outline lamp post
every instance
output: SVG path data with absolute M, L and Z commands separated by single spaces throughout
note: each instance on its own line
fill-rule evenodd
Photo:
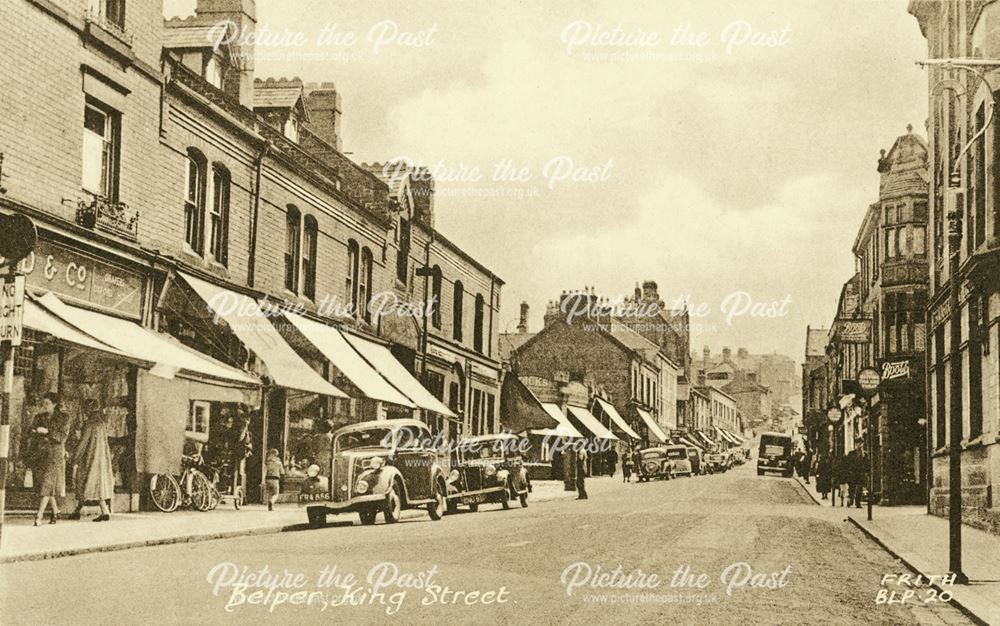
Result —
M 961 515 L 962 505 L 961 480 L 962 410 L 961 323 L 959 270 L 962 233 L 962 211 L 957 200 L 960 192 L 960 174 L 955 169 L 950 177 L 946 197 L 946 204 L 948 223 L 949 263 L 950 365 L 949 474 L 949 569 L 958 583 L 965 584 L 969 580 L 962 570 L 962 522 Z
M 866 437 L 868 446 L 868 486 L 867 509 L 867 520 L 871 522 L 873 510 L 874 478 L 875 436 L 878 431 L 878 423 L 872 413 L 872 397 L 878 390 L 881 383 L 881 376 L 878 371 L 873 368 L 865 368 L 858 372 L 857 379 L 858 385 L 866 401 L 867 419 Z

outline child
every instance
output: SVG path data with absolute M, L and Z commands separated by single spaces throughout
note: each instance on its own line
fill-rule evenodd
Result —
M 268 500 L 268 510 L 273 512 L 273 506 L 277 499 L 280 492 L 280 482 L 284 472 L 283 465 L 277 449 L 272 448 L 268 452 L 265 462 L 266 471 L 265 475 L 266 489 Z

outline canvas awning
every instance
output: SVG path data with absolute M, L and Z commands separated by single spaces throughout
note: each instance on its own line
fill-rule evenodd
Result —
M 704 451 L 705 447 L 703 443 L 699 443 L 693 438 L 685 437 L 683 436 L 678 438 L 683 444 L 687 446 L 696 448 Z
M 152 364 L 150 373 L 165 378 L 172 378 L 174 374 L 183 373 L 198 375 L 246 387 L 260 386 L 260 380 L 246 372 L 216 361 L 181 344 L 174 339 L 130 321 L 66 304 L 51 292 L 38 299 L 38 303 L 50 313 L 76 329 L 113 348 L 123 355 Z
M 553 428 L 534 430 L 530 431 L 532 434 L 544 436 L 557 437 L 584 438 L 584 436 L 574 427 L 558 405 L 550 403 L 543 403 L 541 405 L 548 415 L 557 422 L 557 426 Z
M 721 437 L 725 440 L 735 445 L 741 445 L 742 441 L 734 435 L 728 431 L 722 428 L 716 427 L 716 429 Z
M 572 406 L 568 406 L 569 413 L 578 420 L 586 431 L 592 433 L 594 437 L 601 439 L 616 440 L 620 439 L 602 424 L 587 408 Z
M 650 438 L 656 440 L 660 443 L 665 443 L 669 441 L 669 437 L 665 434 L 649 413 L 643 409 L 636 408 L 636 410 L 649 432 Z
M 406 369 L 392 354 L 385 346 L 376 343 L 348 333 L 342 334 L 347 342 L 356 349 L 359 354 L 390 383 L 414 403 L 418 407 L 452 418 L 457 417 L 452 411 L 432 394 L 416 379 Z
M 620 415 L 612 404 L 600 398 L 595 398 L 595 403 L 610 419 L 612 423 L 629 437 L 640 441 L 641 438 Z
M 534 394 L 512 373 L 508 373 L 504 378 L 500 393 L 500 420 L 504 428 L 514 433 L 520 433 L 527 430 L 540 429 L 548 430 L 556 428 L 560 422 L 551 416 Z
M 42 332 L 62 341 L 95 350 L 121 355 L 116 349 L 71 326 L 53 313 L 26 296 L 24 301 L 23 324 L 26 327 L 36 331 Z
M 338 329 L 287 311 L 282 314 L 295 329 L 303 335 L 334 366 L 366 397 L 374 400 L 387 402 L 411 408 L 417 407 L 411 400 L 390 384 L 384 376 L 367 362 L 361 355 L 344 337 Z
M 745 441 L 743 437 L 732 432 L 724 429 L 724 432 L 733 439 L 734 443 L 738 445 L 742 445 Z
M 268 374 L 276 385 L 291 389 L 335 397 L 348 398 L 345 393 L 327 381 L 303 360 L 281 336 L 253 299 L 183 273 L 178 273 L 183 279 L 211 309 L 215 319 L 224 321 L 247 349 L 251 350 L 266 366 Z
M 710 447 L 716 445 L 716 442 L 712 439 L 703 431 L 699 430 L 695 431 L 695 433 L 706 444 Z

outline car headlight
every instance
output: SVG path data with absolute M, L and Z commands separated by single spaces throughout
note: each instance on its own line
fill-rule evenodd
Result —
M 368 492 L 369 488 L 370 488 L 368 482 L 360 478 L 355 485 L 355 492 L 360 494 L 364 494 Z
M 455 482 L 460 479 L 460 475 L 457 469 L 452 469 L 449 474 L 448 477 L 448 482 Z
M 385 463 L 385 459 L 382 457 L 372 457 L 366 461 L 365 465 L 369 468 L 373 470 L 377 470 L 383 467 Z
M 307 469 L 307 476 L 314 478 L 320 475 L 320 467 L 316 464 L 311 464 Z
M 484 468 L 484 473 L 488 476 L 492 476 L 496 474 L 497 472 L 495 466 L 491 464 L 487 464 Z
M 507 470 L 501 470 L 496 473 L 496 475 L 498 480 L 504 482 L 506 481 L 509 475 L 509 471 Z

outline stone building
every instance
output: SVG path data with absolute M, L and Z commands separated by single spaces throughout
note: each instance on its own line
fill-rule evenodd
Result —
M 929 230 L 927 248 L 929 271 L 926 342 L 929 353 L 927 377 L 929 390 L 930 426 L 928 434 L 932 468 L 930 507 L 934 514 L 947 515 L 949 490 L 948 455 L 952 414 L 961 417 L 963 520 L 1000 533 L 996 494 L 1000 478 L 1000 368 L 998 334 L 1000 315 L 1000 202 L 997 196 L 998 127 L 991 114 L 996 96 L 974 70 L 929 66 L 928 71 L 928 119 L 930 185 L 928 203 Z M 1000 59 L 1000 35 L 994 25 L 1000 17 L 1000 3 L 979 0 L 971 2 L 911 0 L 909 8 L 927 42 L 928 59 Z M 959 354 L 952 355 L 950 322 L 956 315 L 960 320 Z M 956 224 L 957 250 L 950 246 L 951 210 L 961 211 L 961 222 Z M 953 280 L 960 281 L 959 310 L 953 311 L 948 298 Z M 952 367 L 961 367 L 961 387 L 951 388 L 950 374 Z M 980 70 L 996 86 L 997 66 L 987 65 Z M 948 259 L 953 253 L 958 255 L 958 275 L 952 277 Z

